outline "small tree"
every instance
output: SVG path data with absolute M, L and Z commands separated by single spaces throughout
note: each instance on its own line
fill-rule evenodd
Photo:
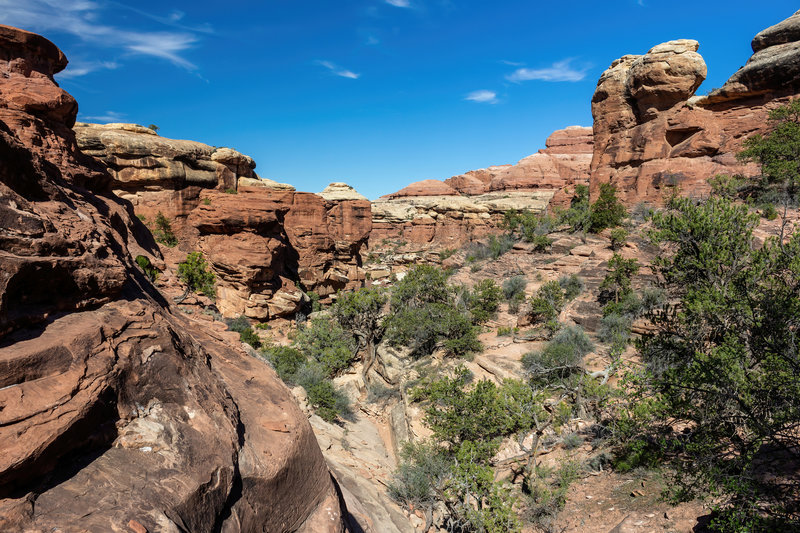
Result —
M 620 225 L 627 214 L 625 207 L 616 196 L 616 188 L 607 182 L 600 184 L 600 193 L 598 199 L 591 207 L 589 230 L 594 233 L 598 233 L 607 228 L 615 227 Z
M 173 247 L 177 245 L 178 241 L 172 229 L 170 220 L 161 212 L 159 211 L 156 216 L 155 221 L 156 228 L 154 235 L 155 240 L 169 247 Z
M 200 293 L 213 298 L 215 295 L 215 284 L 216 277 L 214 273 L 208 266 L 201 252 L 190 252 L 184 261 L 178 264 L 178 277 L 186 286 L 186 291 L 183 298 L 190 292 Z
M 335 321 L 325 318 L 316 318 L 311 320 L 311 324 L 298 332 L 295 343 L 298 350 L 318 362 L 328 377 L 334 377 L 340 374 L 349 367 L 354 357 L 354 346 L 346 331 Z
M 341 325 L 356 337 L 357 343 L 355 349 L 356 353 L 362 349 L 366 350 L 363 360 L 363 366 L 362 373 L 365 383 L 369 381 L 369 372 L 377 359 L 376 345 L 382 338 L 385 331 L 383 321 L 385 305 L 388 299 L 385 293 L 379 289 L 369 288 L 364 288 L 351 292 L 340 292 L 337 301 L 332 310 L 333 316 Z
M 600 293 L 601 301 L 619 303 L 621 299 L 632 292 L 631 278 L 638 273 L 639 269 L 638 261 L 634 258 L 630 259 L 626 259 L 617 253 L 614 253 L 608 264 L 608 272 L 600 286 Z
M 491 279 L 485 279 L 476 284 L 468 297 L 469 301 L 469 310 L 472 316 L 473 323 L 478 324 L 483 324 L 496 315 L 503 293 L 502 289 Z
M 768 122 L 772 130 L 765 135 L 756 134 L 747 139 L 744 144 L 744 149 L 737 156 L 740 160 L 757 162 L 761 167 L 763 176 L 768 184 L 784 187 L 794 194 L 800 185 L 800 98 L 792 100 L 789 104 L 771 110 L 768 115 Z
M 531 308 L 531 314 L 536 322 L 548 322 L 557 320 L 560 313 L 565 303 L 564 291 L 558 281 L 551 281 L 542 285 L 530 302 Z

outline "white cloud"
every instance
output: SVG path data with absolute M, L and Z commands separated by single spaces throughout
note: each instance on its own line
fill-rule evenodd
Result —
M 358 79 L 361 75 L 352 71 L 338 67 L 337 65 L 329 61 L 319 60 L 316 62 L 330 71 L 334 74 L 338 76 L 347 78 L 352 79 Z
M 387 3 L 395 7 L 408 8 L 410 7 L 410 1 L 408 0 L 385 0 L 386 2 Z
M 78 60 L 70 61 L 66 69 L 60 73 L 56 74 L 56 78 L 61 80 L 75 78 L 100 70 L 113 70 L 119 67 L 118 62 L 108 61 L 93 61 L 85 62 Z
M 102 122 L 106 123 L 121 122 L 125 122 L 125 115 L 121 113 L 113 112 L 115 111 L 108 111 L 102 115 L 90 116 L 85 116 L 79 115 L 80 120 L 88 120 Z
M 553 82 L 575 82 L 583 80 L 586 76 L 589 67 L 585 66 L 578 68 L 571 67 L 572 59 L 566 59 L 555 63 L 549 67 L 540 69 L 520 68 L 516 70 L 511 74 L 505 77 L 508 81 L 517 82 L 532 80 L 537 80 Z
M 500 63 L 511 66 L 517 67 L 521 67 L 525 65 L 525 63 L 521 62 L 517 62 L 505 60 L 500 60 Z
M 161 58 L 188 70 L 195 70 L 196 66 L 184 57 L 183 53 L 193 46 L 198 40 L 194 33 L 183 31 L 151 31 L 129 30 L 101 22 L 102 6 L 95 2 L 84 0 L 0 0 L 0 23 L 19 27 L 36 32 L 62 32 L 70 34 L 85 42 L 95 46 L 113 49 L 120 49 L 128 53 Z
M 488 90 L 479 90 L 469 93 L 465 98 L 465 100 L 481 103 L 485 103 L 494 104 L 498 103 L 497 95 L 495 92 Z

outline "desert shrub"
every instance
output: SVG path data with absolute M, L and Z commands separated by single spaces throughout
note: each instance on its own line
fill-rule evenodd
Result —
M 582 293 L 585 287 L 583 280 L 576 274 L 572 274 L 568 276 L 564 275 L 560 276 L 558 282 L 561 288 L 563 289 L 566 300 L 570 301 L 574 299 Z
M 366 401 L 369 403 L 384 403 L 399 396 L 399 390 L 385 386 L 380 383 L 370 383 L 367 387 L 367 394 Z
M 257 349 L 261 347 L 261 343 L 260 339 L 251 326 L 250 321 L 243 315 L 241 315 L 235 319 L 227 319 L 226 322 L 229 330 L 239 333 L 241 342 L 248 344 Z
M 456 250 L 452 248 L 447 248 L 442 250 L 441 250 L 438 255 L 440 260 L 443 261 L 449 258 L 455 254 Z
M 733 176 L 722 174 L 718 174 L 707 180 L 707 182 L 711 188 L 711 194 L 717 196 L 732 200 L 737 198 L 741 190 L 746 183 L 746 180 L 740 176 Z
M 558 220 L 558 224 L 565 224 L 569 226 L 572 233 L 589 231 L 591 212 L 589 194 L 589 187 L 585 185 L 576 185 L 574 194 L 568 209 L 559 213 Z
M 513 246 L 515 241 L 511 235 L 507 234 L 503 234 L 499 236 L 494 235 L 490 235 L 487 243 L 476 243 L 469 246 L 467 253 L 467 262 L 490 259 L 495 260 L 510 250 Z
M 498 337 L 505 336 L 509 336 L 513 334 L 517 328 L 513 328 L 508 326 L 499 326 L 497 329 L 497 335 Z
M 573 432 L 566 435 L 562 438 L 562 442 L 567 450 L 572 450 L 577 448 L 581 446 L 584 441 L 582 437 L 578 434 Z
M 533 235 L 528 242 L 532 242 L 534 251 L 541 252 L 547 252 L 551 247 L 554 241 L 546 235 Z
M 350 405 L 347 396 L 337 389 L 328 378 L 328 369 L 316 362 L 312 361 L 301 366 L 295 374 L 294 378 L 297 384 L 303 387 L 306 391 L 309 403 L 320 417 L 329 422 L 335 421 L 338 417 L 347 418 L 351 413 Z
M 503 295 L 502 289 L 491 279 L 485 279 L 476 284 L 469 295 L 468 300 L 469 311 L 475 324 L 483 324 L 496 315 Z
M 560 330 L 548 343 L 543 350 L 536 352 L 530 352 L 524 355 L 522 360 L 523 366 L 533 379 L 540 382 L 550 382 L 556 379 L 563 379 L 578 371 L 582 367 L 583 359 L 593 348 L 593 344 L 580 326 L 572 326 Z
M 603 317 L 597 332 L 597 339 L 610 346 L 613 354 L 621 354 L 625 349 L 631 336 L 631 331 L 632 319 L 630 315 L 625 315 L 616 313 L 612 313 Z
M 322 310 L 322 306 L 320 302 L 320 298 L 319 294 L 314 291 L 307 291 L 306 294 L 309 298 L 309 307 L 311 313 L 318 312 Z
M 198 252 L 190 252 L 184 261 L 178 264 L 178 277 L 186 285 L 189 290 L 211 297 L 215 296 L 215 284 L 216 277 L 213 271 L 211 271 L 203 257 L 202 253 Z
M 504 297 L 508 300 L 510 300 L 519 294 L 523 294 L 528 282 L 525 276 L 517 275 L 504 280 L 502 287 Z
M 615 252 L 608 263 L 608 271 L 603 281 L 600 286 L 600 302 L 612 302 L 617 303 L 624 297 L 632 292 L 632 285 L 631 278 L 638 273 L 639 269 L 638 261 L 634 258 L 626 259 Z
M 597 234 L 605 229 L 619 226 L 622 222 L 627 214 L 624 206 L 616 196 L 616 188 L 608 183 L 600 184 L 600 192 L 597 200 L 591 207 L 589 221 L 589 231 Z
M 770 221 L 774 220 L 778 218 L 778 212 L 774 204 L 769 203 L 765 205 L 762 210 L 761 216 Z
M 633 221 L 640 224 L 645 222 L 651 218 L 655 212 L 655 209 L 649 204 L 645 202 L 638 202 L 633 208 L 630 215 Z
M 295 379 L 295 375 L 303 364 L 307 361 L 307 357 L 301 352 L 295 348 L 284 346 L 274 346 L 262 350 L 262 354 L 271 364 L 281 379 L 286 383 L 293 384 Z
M 226 188 L 224 191 L 225 194 L 229 194 L 234 195 L 238 194 L 238 193 L 237 189 L 233 188 Z
M 631 420 L 644 410 L 639 426 L 639 447 L 657 446 L 666 459 L 671 499 L 681 501 L 700 496 L 712 496 L 718 522 L 711 525 L 721 531 L 738 523 L 736 531 L 789 531 L 798 529 L 800 492 L 796 484 L 786 484 L 785 461 L 796 462 L 797 429 L 800 424 L 800 357 L 797 346 L 797 318 L 800 314 L 800 233 L 796 232 L 787 239 L 769 238 L 759 247 L 755 246 L 754 232 L 759 216 L 723 198 L 712 197 L 699 205 L 686 199 L 675 199 L 666 211 L 655 216 L 653 238 L 667 250 L 655 264 L 676 312 L 662 313 L 653 321 L 657 332 L 643 341 L 640 352 L 647 369 L 637 374 L 639 388 L 627 415 Z M 691 428 L 685 432 L 674 433 L 675 427 Z
M 546 531 L 552 531 L 551 527 L 556 517 L 561 511 L 566 503 L 567 495 L 570 485 L 578 478 L 579 466 L 576 462 L 567 462 L 558 470 L 552 474 L 540 468 L 536 476 L 529 482 L 528 491 L 529 496 L 524 514 L 530 521 Z
M 154 237 L 156 241 L 170 247 L 175 247 L 178 243 L 177 238 L 173 232 L 170 221 L 163 213 L 159 211 L 156 216 L 155 221 L 156 229 L 154 232 Z
M 610 233 L 610 242 L 612 250 L 618 250 L 624 245 L 627 240 L 628 236 L 628 232 L 623 228 L 614 228 Z
M 455 304 L 454 291 L 448 284 L 446 274 L 440 269 L 427 265 L 418 265 L 409 271 L 405 277 L 394 286 L 390 302 L 390 313 L 385 322 L 387 339 L 394 345 L 404 345 L 411 349 L 411 356 L 416 358 L 431 354 L 440 343 L 453 355 L 462 356 L 481 349 L 476 330 L 468 313 L 459 309 Z
M 525 302 L 525 297 L 524 293 L 518 293 L 508 300 L 508 309 L 509 313 L 514 314 L 519 313 L 521 305 Z
M 318 362 L 328 377 L 333 377 L 340 374 L 349 367 L 353 360 L 355 347 L 351 336 L 335 321 L 325 318 L 316 318 L 311 320 L 310 324 L 298 332 L 295 342 L 297 349 L 307 356 Z
M 135 260 L 137 264 L 142 271 L 149 280 L 154 283 L 156 282 L 160 273 L 159 270 L 154 267 L 150 261 L 146 256 L 138 255 Z
M 564 292 L 557 281 L 551 281 L 542 285 L 530 302 L 531 310 L 531 314 L 535 321 L 545 323 L 557 319 L 565 303 Z
M 766 135 L 755 134 L 744 141 L 744 149 L 737 156 L 740 160 L 757 162 L 760 166 L 764 181 L 770 185 L 776 185 L 787 189 L 793 194 L 800 185 L 800 99 L 794 99 L 789 103 L 769 111 L 768 120 L 771 130 Z

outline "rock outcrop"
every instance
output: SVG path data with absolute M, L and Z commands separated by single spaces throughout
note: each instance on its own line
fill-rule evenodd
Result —
M 171 219 L 182 252 L 203 251 L 217 275 L 218 307 L 224 316 L 244 315 L 257 320 L 294 315 L 307 301 L 304 291 L 316 291 L 323 299 L 340 289 L 358 287 L 364 279 L 360 252 L 371 230 L 370 202 L 345 184 L 334 183 L 320 195 L 295 191 L 292 186 L 261 178 L 256 173 L 253 159 L 229 148 L 218 148 L 192 141 L 165 139 L 146 127 L 130 124 L 79 124 L 74 128 L 80 148 L 104 163 L 113 177 L 112 190 L 133 204 L 136 214 L 152 224 L 159 212 Z
M 174 313 L 134 264 L 137 254 L 159 260 L 159 250 L 126 201 L 104 190 L 114 179 L 91 158 L 80 155 L 71 128 L 78 108 L 73 98 L 55 84 L 52 76 L 67 65 L 59 49 L 41 36 L 0 25 L 0 331 L 0 531 L 343 531 L 345 510 L 310 427 L 286 388 L 267 365 L 225 345 L 208 329 Z
M 754 53 L 750 60 L 721 87 L 705 96 L 693 95 L 706 76 L 706 65 L 699 54 L 697 42 L 683 39 L 660 44 L 641 56 L 627 55 L 615 61 L 600 77 L 592 101 L 592 112 L 594 119 L 594 155 L 591 166 L 591 189 L 595 197 L 601 183 L 613 183 L 629 205 L 639 202 L 661 203 L 666 192 L 677 188 L 683 194 L 701 195 L 708 192 L 707 179 L 717 174 L 758 175 L 757 165 L 740 163 L 735 156 L 748 136 L 766 129 L 768 112 L 800 93 L 800 11 L 788 19 L 759 33 L 752 42 Z
M 465 173 L 442 181 L 429 179 L 414 183 L 395 193 L 382 197 L 373 203 L 373 231 L 370 240 L 371 247 L 378 246 L 386 240 L 443 246 L 459 246 L 465 242 L 493 231 L 496 223 L 507 209 L 525 209 L 542 212 L 550 205 L 566 205 L 575 184 L 588 184 L 593 142 L 591 128 L 573 126 L 555 132 L 547 139 L 545 148 L 513 165 L 494 166 Z

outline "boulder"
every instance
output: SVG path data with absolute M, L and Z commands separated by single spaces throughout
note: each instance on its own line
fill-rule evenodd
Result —
M 63 105 L 72 98 L 57 87 L 51 76 L 67 64 L 61 51 L 42 37 L 0 25 L 0 255 L 0 529 L 7 531 L 343 531 L 347 514 L 310 427 L 285 386 L 266 364 L 233 349 L 203 327 L 174 312 L 136 266 L 137 254 L 160 260 L 160 251 L 127 202 L 104 189 L 115 180 L 91 158 L 80 155 L 71 128 L 78 107 Z
M 757 175 L 759 170 L 756 164 L 744 164 L 735 158 L 747 136 L 766 130 L 769 110 L 786 103 L 800 91 L 800 42 L 796 41 L 800 17 L 797 13 L 788 19 L 760 33 L 753 41 L 754 54 L 745 66 L 732 76 L 724 86 L 706 96 L 694 96 L 694 92 L 706 75 L 705 63 L 699 55 L 697 42 L 689 40 L 670 41 L 654 47 L 643 56 L 626 55 L 615 61 L 600 77 L 592 101 L 592 112 L 594 119 L 594 154 L 591 165 L 591 196 L 596 199 L 600 183 L 611 183 L 618 189 L 620 197 L 629 205 L 641 202 L 661 204 L 672 191 L 701 196 L 709 192 L 707 180 L 717 174 Z

